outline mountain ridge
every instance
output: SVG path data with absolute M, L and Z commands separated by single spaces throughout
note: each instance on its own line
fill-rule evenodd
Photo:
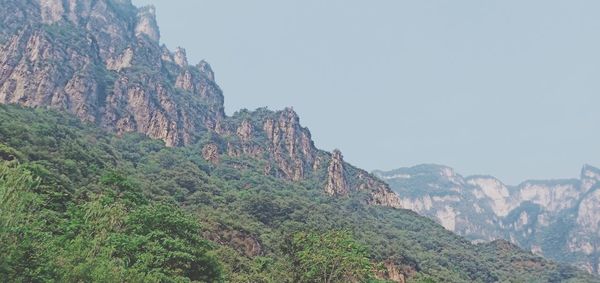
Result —
M 364 246 L 381 282 L 599 282 L 595 278 L 573 267 L 549 261 L 502 240 L 478 244 L 474 244 L 411 210 L 370 205 L 361 200 L 364 192 L 350 191 L 348 197 L 333 198 L 320 188 L 319 180 L 288 181 L 282 178 L 264 174 L 264 160 L 250 158 L 222 156 L 218 163 L 212 163 L 198 155 L 199 144 L 183 147 L 165 147 L 164 143 L 137 133 L 127 133 L 120 137 L 91 123 L 84 123 L 70 114 L 53 110 L 27 108 L 16 105 L 0 105 L 0 194 L 5 190 L 6 173 L 15 170 L 23 170 L 38 180 L 40 185 L 32 193 L 34 198 L 42 198 L 33 208 L 28 219 L 35 219 L 39 227 L 31 223 L 16 228 L 36 231 L 43 238 L 23 243 L 4 230 L 7 223 L 0 219 L 0 236 L 12 245 L 0 245 L 0 278 L 21 278 L 25 281 L 137 281 L 123 278 L 146 278 L 138 281 L 165 282 L 176 278 L 193 280 L 196 269 L 144 261 L 138 254 L 154 257 L 174 257 L 170 249 L 147 249 L 143 243 L 126 241 L 131 236 L 114 217 L 130 217 L 132 203 L 126 206 L 121 203 L 133 200 L 138 203 L 173 203 L 167 211 L 184 209 L 194 222 L 201 224 L 201 236 L 212 242 L 211 258 L 216 271 L 222 268 L 223 279 L 216 278 L 214 282 L 315 282 L 297 279 L 297 266 L 288 244 L 298 232 L 348 231 Z M 159 229 L 172 226 L 162 222 L 162 218 L 171 219 L 164 212 L 149 223 Z M 0 209 L 13 204 L 30 204 L 27 198 L 17 198 L 10 202 L 0 201 Z M 93 212 L 100 208 L 101 214 L 77 213 L 80 208 Z M 27 258 L 28 253 L 18 253 L 24 249 L 37 255 L 35 259 Z M 109 252 L 90 257 L 99 248 Z M 98 205 L 95 196 L 102 196 L 103 205 Z M 117 215 L 106 212 L 117 209 Z
M 3 172 L 22 171 L 40 179 L 39 192 L 24 192 L 58 207 L 34 207 L 61 219 L 47 226 L 37 213 L 24 214 L 41 222 L 38 228 L 53 244 L 59 260 L 42 260 L 34 266 L 51 269 L 25 274 L 18 273 L 22 260 L 0 272 L 17 276 L 41 276 L 47 280 L 58 278 L 91 278 L 95 276 L 132 276 L 130 263 L 144 267 L 134 273 L 142 278 L 153 274 L 144 268 L 161 269 L 165 278 L 193 279 L 197 269 L 180 267 L 188 263 L 187 258 L 171 266 L 167 263 L 157 266 L 136 257 L 140 254 L 159 259 L 169 258 L 170 249 L 158 245 L 156 250 L 148 251 L 136 238 L 129 242 L 132 231 L 123 231 L 121 224 L 130 220 L 128 200 L 150 203 L 157 201 L 174 202 L 205 226 L 202 236 L 213 241 L 228 276 L 238 282 L 278 282 L 281 267 L 293 274 L 297 262 L 290 242 L 299 232 L 348 230 L 369 248 L 368 260 L 383 264 L 380 277 L 398 282 L 409 280 L 467 282 L 580 280 L 593 283 L 595 279 L 572 268 L 543 259 L 502 240 L 475 245 L 412 211 L 403 209 L 402 200 L 383 182 L 366 171 L 345 162 L 341 151 L 326 152 L 315 147 L 309 129 L 300 124 L 300 118 L 292 108 L 275 111 L 262 108 L 251 111 L 243 109 L 228 117 L 224 111 L 224 96 L 207 61 L 192 65 L 188 62 L 185 49 L 179 47 L 172 51 L 160 43 L 160 35 L 153 7 L 137 8 L 128 0 L 30 0 L 26 1 L 3 1 L 0 10 L 3 25 L 0 29 L 0 102 L 0 111 L 0 164 Z M 111 269 L 103 269 L 87 251 L 97 251 L 96 243 L 107 252 L 101 256 Z M 45 252 L 43 258 L 55 259 L 45 248 L 46 241 L 38 241 L 25 250 Z M 98 219 L 89 216 L 88 211 L 108 216 L 103 226 L 94 225 Z M 133 249 L 124 254 L 103 236 L 108 236 L 119 244 Z M 190 225 L 191 243 L 197 241 L 198 226 Z M 18 238 L 14 236 L 15 258 L 22 259 Z M 147 223 L 162 229 L 164 225 L 159 217 Z M 137 212 L 152 216 L 143 205 Z M 135 231 L 134 236 L 144 238 L 148 233 Z M 134 221 L 128 229 L 145 227 Z M 159 233 L 176 234 L 177 224 L 173 230 Z
M 403 206 L 414 210 L 437 221 L 448 229 L 477 242 L 505 239 L 523 248 L 559 261 L 575 264 L 591 273 L 597 274 L 599 267 L 596 263 L 600 255 L 594 247 L 598 226 L 594 224 L 600 211 L 595 204 L 600 192 L 600 169 L 585 163 L 582 167 L 579 179 L 526 180 L 516 185 L 511 186 L 492 176 L 483 175 L 463 176 L 454 172 L 452 168 L 441 165 L 423 165 L 386 171 L 377 170 L 372 172 L 387 182 L 400 195 Z M 552 231 L 560 231 L 565 234 L 558 240 L 551 236 Z
M 261 108 L 254 111 L 241 110 L 230 116 L 225 115 L 223 92 L 217 84 L 211 67 L 204 59 L 194 66 L 188 62 L 185 49 L 178 47 L 173 51 L 160 44 L 160 33 L 152 6 L 137 8 L 128 0 L 47 0 L 41 1 L 12 2 L 0 11 L 4 20 L 15 19 L 0 30 L 0 38 L 8 39 L 0 47 L 0 103 L 18 104 L 31 107 L 46 107 L 63 110 L 122 135 L 129 132 L 140 132 L 152 138 L 163 140 L 167 146 L 185 146 L 204 140 L 206 157 L 216 162 L 220 155 L 236 156 L 245 155 L 268 160 L 271 168 L 265 168 L 265 174 L 272 174 L 294 181 L 313 178 L 334 163 L 340 164 L 329 170 L 331 185 L 323 184 L 323 189 L 336 192 L 331 194 L 340 197 L 353 190 L 363 190 L 372 192 L 366 201 L 378 205 L 399 207 L 395 194 L 386 185 L 366 172 L 344 162 L 341 154 L 330 154 L 315 147 L 309 130 L 301 125 L 299 117 L 290 107 L 277 112 Z

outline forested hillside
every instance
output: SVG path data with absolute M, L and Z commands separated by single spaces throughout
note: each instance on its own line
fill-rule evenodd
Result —
M 265 174 L 260 159 L 246 157 L 224 158 L 216 165 L 203 160 L 200 146 L 169 148 L 160 141 L 133 134 L 117 137 L 93 125 L 80 122 L 77 118 L 59 112 L 0 105 L 0 242 L 0 277 L 5 281 L 144 281 L 311 282 L 326 281 L 335 282 L 387 280 L 417 282 L 492 282 L 501 281 L 524 282 L 593 282 L 597 280 L 573 268 L 552 263 L 501 241 L 476 246 L 409 210 L 367 205 L 356 191 L 344 198 L 333 198 L 323 191 L 321 180 L 288 181 Z

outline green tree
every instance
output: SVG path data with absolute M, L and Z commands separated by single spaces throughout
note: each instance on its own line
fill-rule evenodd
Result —
M 0 282 L 10 278 L 16 281 L 36 281 L 40 280 L 41 267 L 44 262 L 42 251 L 44 251 L 44 241 L 48 236 L 43 230 L 43 224 L 38 217 L 42 201 L 33 191 L 39 184 L 39 180 L 33 176 L 30 172 L 18 165 L 0 161 Z
M 363 282 L 373 277 L 373 266 L 370 262 L 367 255 L 367 250 L 353 239 L 350 233 L 346 231 L 331 231 L 324 233 L 310 233 L 300 232 L 293 235 L 292 244 L 292 261 L 295 266 L 296 280 L 303 282 Z
M 160 278 L 163 282 L 173 278 L 189 279 L 194 281 L 213 282 L 221 280 L 221 269 L 215 257 L 210 251 L 213 247 L 210 243 L 199 236 L 201 232 L 197 220 L 191 217 L 175 205 L 163 203 L 141 206 L 129 216 L 126 223 L 128 227 L 127 231 L 128 239 L 119 243 L 118 250 L 125 255 L 133 268 L 150 274 L 156 273 L 156 277 Z

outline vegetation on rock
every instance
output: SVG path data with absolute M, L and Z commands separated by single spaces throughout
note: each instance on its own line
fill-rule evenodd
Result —
M 263 160 L 243 155 L 236 157 L 223 156 L 217 165 L 202 159 L 203 143 L 180 148 L 167 148 L 162 142 L 134 134 L 117 137 L 95 126 L 80 122 L 77 118 L 59 112 L 0 105 L 0 139 L 2 158 L 0 169 L 0 276 L 3 281 L 145 281 L 312 282 L 328 277 L 331 282 L 350 281 L 387 280 L 385 276 L 375 279 L 374 274 L 392 274 L 382 264 L 393 269 L 410 282 L 472 282 L 523 281 L 530 282 L 571 281 L 592 282 L 596 280 L 572 268 L 550 262 L 512 246 L 498 248 L 487 245 L 474 245 L 411 211 L 367 205 L 359 190 L 342 199 L 330 197 L 322 190 L 325 180 L 311 179 L 293 182 L 264 173 Z

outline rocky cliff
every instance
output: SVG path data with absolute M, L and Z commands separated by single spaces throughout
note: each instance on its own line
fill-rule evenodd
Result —
M 489 241 L 497 239 L 505 239 L 535 253 L 567 263 L 572 263 L 592 273 L 598 274 L 600 269 L 599 231 L 600 213 L 600 170 L 588 165 L 584 166 L 578 179 L 538 181 L 526 181 L 516 186 L 509 186 L 492 176 L 477 176 L 463 177 L 449 167 L 434 165 L 420 165 L 409 168 L 403 168 L 386 172 L 376 170 L 375 174 L 390 184 L 392 188 L 402 196 L 400 201 L 402 206 L 434 219 L 448 229 L 475 241 Z
M 300 125 L 298 115 L 291 109 L 276 111 L 261 109 L 254 111 L 240 111 L 231 117 L 225 116 L 223 93 L 216 83 L 214 74 L 208 62 L 189 63 L 184 48 L 177 48 L 173 51 L 162 45 L 153 7 L 136 8 L 129 0 L 47 0 L 4 1 L 0 7 L 0 103 L 18 104 L 30 107 L 47 107 L 67 111 L 86 121 L 100 125 L 119 134 L 138 132 L 153 138 L 163 140 L 167 146 L 181 146 L 203 144 L 198 154 L 216 164 L 225 156 L 233 158 L 255 158 L 265 160 L 265 173 L 294 181 L 315 180 L 329 193 L 333 189 L 339 197 L 357 191 L 368 192 L 367 202 L 380 205 L 399 207 L 397 196 L 382 182 L 372 176 L 345 163 L 337 152 L 332 155 L 315 147 L 308 130 Z
M 206 63 L 202 62 L 195 66 L 188 65 L 182 48 L 171 53 L 165 46 L 159 46 L 159 32 L 152 7 L 136 9 L 129 1 L 56 0 L 14 1 L 1 9 L 3 19 L 12 19 L 16 21 L 0 31 L 2 40 L 0 50 L 0 103 L 16 103 L 32 107 L 45 106 L 69 111 L 84 120 L 97 123 L 121 133 L 136 131 L 164 141 L 169 146 L 191 144 L 197 135 L 205 131 L 220 131 L 220 123 L 224 118 L 222 93 L 214 81 L 213 75 Z

